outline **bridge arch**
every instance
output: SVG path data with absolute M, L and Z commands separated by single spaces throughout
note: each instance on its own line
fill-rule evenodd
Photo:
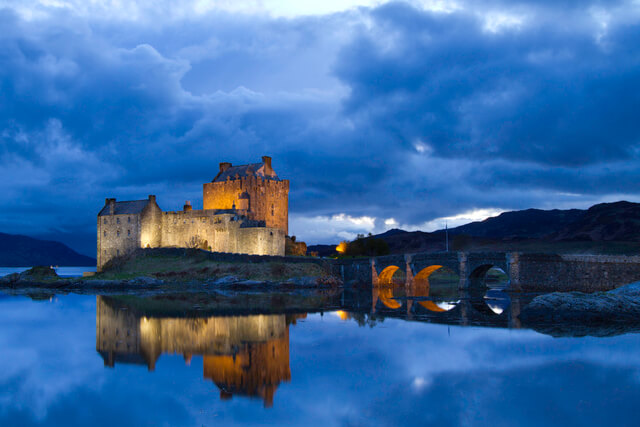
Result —
M 457 272 L 446 266 L 439 264 L 433 264 L 422 268 L 415 276 L 410 285 L 410 296 L 415 298 L 428 297 L 431 299 L 427 300 L 416 301 L 417 305 L 431 312 L 440 313 L 449 311 L 456 306 L 459 300 L 446 297 L 442 295 L 443 289 L 447 293 L 453 289 L 457 292 L 459 278 Z M 456 276 L 455 281 L 451 283 L 441 282 L 442 279 L 436 281 L 436 292 L 432 287 L 431 280 L 435 272 L 451 276 Z M 444 288 L 441 286 L 445 284 Z
M 507 274 L 501 266 L 487 263 L 477 266 L 472 272 L 470 276 L 471 287 L 469 287 L 470 303 L 473 308 L 480 313 L 490 316 L 499 316 L 507 309 L 510 303 L 510 297 L 505 292 L 509 285 L 509 279 Z
M 393 294 L 394 276 L 401 268 L 393 264 L 386 267 L 379 273 L 377 285 L 374 285 L 374 306 L 377 301 L 379 301 L 387 308 L 394 310 L 403 307 L 401 303 L 395 299 Z
M 448 309 L 442 307 L 432 301 L 421 301 L 417 303 L 424 308 L 432 312 L 445 312 L 450 310 L 450 308 Z
M 414 280 L 417 281 L 421 281 L 428 280 L 429 276 L 436 271 L 442 268 L 444 266 L 440 265 L 432 265 L 427 267 L 426 267 L 421 270 L 415 275 Z
M 477 267 L 470 273 L 469 278 L 472 280 L 481 280 L 485 277 L 487 272 L 495 266 L 492 264 L 484 264 Z
M 401 303 L 395 299 L 394 300 L 393 290 L 391 286 L 384 286 L 379 288 L 377 297 L 380 302 L 386 307 L 394 310 L 402 307 Z
M 378 284 L 381 285 L 386 285 L 386 286 L 394 284 L 394 276 L 396 276 L 396 282 L 400 277 L 398 276 L 404 276 L 404 271 L 399 267 L 395 265 L 390 265 L 383 269 L 378 276 Z

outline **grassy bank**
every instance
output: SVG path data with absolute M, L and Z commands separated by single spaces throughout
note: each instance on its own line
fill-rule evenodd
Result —
M 323 266 L 313 263 L 299 262 L 295 263 L 281 262 L 217 262 L 210 259 L 202 251 L 185 251 L 183 256 L 147 253 L 140 251 L 127 256 L 115 259 L 106 266 L 105 271 L 85 280 L 117 280 L 130 279 L 142 276 L 150 277 L 173 282 L 216 279 L 228 276 L 234 276 L 240 279 L 267 281 L 284 281 L 296 277 L 310 276 L 319 277 L 327 277 L 331 275 L 329 265 Z

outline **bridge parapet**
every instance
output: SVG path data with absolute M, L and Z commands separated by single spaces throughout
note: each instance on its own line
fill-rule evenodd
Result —
M 640 280 L 640 256 L 572 255 L 494 252 L 490 253 L 440 252 L 442 253 L 423 253 L 342 260 L 335 260 L 332 264 L 333 271 L 341 276 L 346 283 L 353 282 L 378 284 L 379 277 L 386 268 L 393 266 L 406 272 L 408 284 L 422 273 L 422 278 L 426 278 L 440 266 L 448 268 L 460 276 L 460 288 L 464 289 L 481 277 L 492 267 L 500 268 L 509 276 L 511 289 L 515 291 L 581 291 L 586 292 L 605 291 Z M 392 271 L 388 279 L 393 275 Z
M 518 253 L 516 262 L 512 262 L 512 267 L 517 267 L 517 271 L 511 271 L 514 288 L 530 291 L 578 291 L 587 292 L 606 291 L 640 280 L 640 256 L 584 255 Z

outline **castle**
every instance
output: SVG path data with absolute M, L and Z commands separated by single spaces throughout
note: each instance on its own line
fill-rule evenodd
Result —
M 190 363 L 192 356 L 203 356 L 203 377 L 212 381 L 220 390 L 221 399 L 229 399 L 234 395 L 261 398 L 266 407 L 272 406 L 275 393 L 280 383 L 291 380 L 289 345 L 289 325 L 306 316 L 301 314 L 286 315 L 282 314 L 233 316 L 214 316 L 198 318 L 162 317 L 147 317 L 117 297 L 96 296 L 96 349 L 103 358 L 105 366 L 113 367 L 121 363 L 146 365 L 150 371 L 155 370 L 157 361 L 163 353 L 183 354 L 186 364 Z
M 97 268 L 99 272 L 111 258 L 129 253 L 138 248 L 177 247 L 195 247 L 216 252 L 238 253 L 264 255 L 285 255 L 285 237 L 288 232 L 288 203 L 289 181 L 279 179 L 272 167 L 270 157 L 262 156 L 262 162 L 237 166 L 227 162 L 220 163 L 219 172 L 211 182 L 203 184 L 203 210 L 193 210 L 190 201 L 186 203 L 181 211 L 163 212 L 158 205 L 154 195 L 149 195 L 147 200 L 118 201 L 114 198 L 107 198 L 104 206 L 97 216 Z

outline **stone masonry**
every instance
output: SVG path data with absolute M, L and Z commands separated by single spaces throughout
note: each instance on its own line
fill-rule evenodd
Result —
M 203 204 L 205 210 L 221 210 L 236 209 L 251 220 L 264 221 L 267 227 L 278 228 L 288 235 L 288 203 L 289 181 L 279 179 L 272 167 L 270 157 L 264 155 L 261 163 L 235 166 L 228 162 L 220 163 L 219 173 L 212 182 L 203 184 Z
M 194 210 L 188 201 L 181 211 L 162 212 L 153 194 L 144 200 L 126 201 L 117 202 L 115 198 L 107 199 L 97 218 L 97 268 L 99 272 L 111 258 L 129 253 L 139 248 L 180 247 L 194 247 L 216 252 L 262 255 L 285 255 L 285 238 L 288 228 L 288 181 L 279 179 L 271 167 L 271 159 L 265 156 L 262 163 L 232 167 L 221 166 L 220 172 L 214 182 L 203 186 L 204 210 Z M 226 174 L 223 181 L 215 181 L 231 169 L 235 171 L 232 175 Z

